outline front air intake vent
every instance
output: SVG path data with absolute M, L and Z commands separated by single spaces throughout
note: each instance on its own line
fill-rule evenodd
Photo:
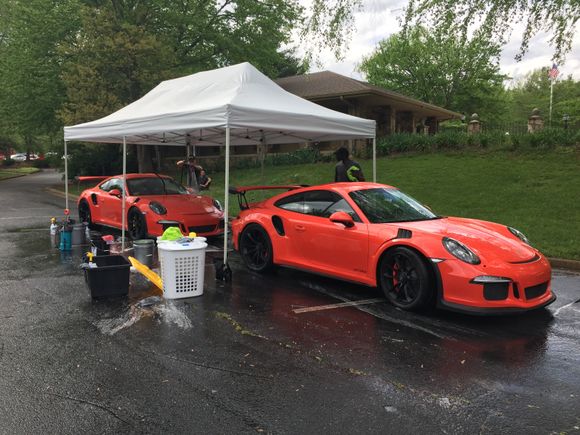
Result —
M 525 294 L 527 300 L 537 298 L 545 294 L 548 288 L 548 282 L 544 282 L 546 283 L 539 284 L 531 287 L 526 287 L 525 290 Z

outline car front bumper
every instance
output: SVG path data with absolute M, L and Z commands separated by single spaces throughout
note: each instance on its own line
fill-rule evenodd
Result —
M 151 224 L 148 223 L 148 231 L 151 236 L 161 236 L 167 227 L 179 227 L 183 234 L 187 234 L 194 232 L 200 236 L 208 237 L 220 235 L 224 233 L 224 222 L 223 218 L 216 218 L 209 217 L 192 220 L 181 220 L 159 219 Z
M 496 261 L 477 265 L 472 265 L 456 260 L 447 260 L 433 264 L 437 280 L 438 294 L 438 307 L 473 314 L 509 314 L 528 311 L 544 307 L 555 301 L 556 297 L 551 288 L 551 267 L 546 258 L 539 254 L 536 260 L 524 263 L 515 264 Z M 484 277 L 493 277 L 499 281 L 486 283 L 478 282 Z

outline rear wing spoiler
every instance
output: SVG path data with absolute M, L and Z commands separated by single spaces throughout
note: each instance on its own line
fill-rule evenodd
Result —
M 106 179 L 111 177 L 109 176 L 76 176 L 74 179 L 80 183 L 85 182 L 97 182 L 105 180 Z
M 249 204 L 245 195 L 247 191 L 270 190 L 285 190 L 289 191 L 297 189 L 304 187 L 308 187 L 308 185 L 277 185 L 275 186 L 272 185 L 268 186 L 248 186 L 236 187 L 230 186 L 228 190 L 230 194 L 234 194 L 237 195 L 238 203 L 241 210 L 246 210 L 250 208 Z

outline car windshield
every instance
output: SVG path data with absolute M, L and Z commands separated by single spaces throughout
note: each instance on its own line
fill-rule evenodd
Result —
M 164 177 L 149 177 L 145 178 L 135 178 L 127 180 L 127 185 L 130 195 L 134 196 L 163 195 L 188 194 L 187 190 L 182 186 L 170 178 Z
M 411 221 L 435 219 L 439 217 L 412 198 L 398 190 L 393 188 L 373 188 L 351 192 L 349 195 L 366 216 L 371 223 L 382 223 Z

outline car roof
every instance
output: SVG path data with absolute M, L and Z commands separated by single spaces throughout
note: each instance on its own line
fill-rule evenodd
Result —
M 304 191 L 325 189 L 343 192 L 348 193 L 355 191 L 376 188 L 393 188 L 393 186 L 378 183 L 370 182 L 342 182 L 338 183 L 331 183 L 309 187 L 304 189 Z
M 173 178 L 167 175 L 151 173 L 129 173 L 127 174 L 126 175 L 126 179 L 148 178 L 156 178 L 160 177 L 167 178 Z M 117 175 L 116 175 L 108 177 L 107 180 L 111 178 L 121 178 L 124 176 L 121 174 Z

